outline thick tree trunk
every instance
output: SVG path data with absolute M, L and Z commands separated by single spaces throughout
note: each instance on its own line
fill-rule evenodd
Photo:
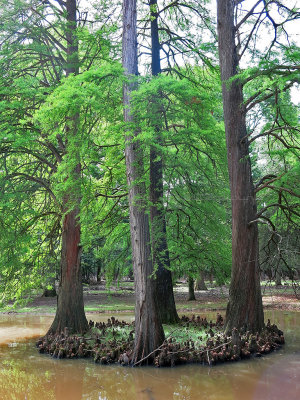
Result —
M 170 263 L 166 232 L 166 224 L 164 212 L 163 197 L 163 161 L 161 152 L 159 148 L 162 144 L 159 126 L 155 126 L 156 136 L 154 140 L 158 146 L 153 145 L 150 149 L 150 211 L 153 261 L 156 272 L 156 286 L 158 309 L 162 323 L 174 323 L 180 321 L 176 310 L 172 280 L 172 275 L 170 269 Z M 156 76 L 161 73 L 160 56 L 160 49 L 158 27 L 157 0 L 150 0 L 151 29 L 152 75 Z M 160 118 L 161 114 L 156 117 Z
M 200 271 L 199 276 L 196 280 L 195 287 L 196 290 L 208 290 L 204 280 L 204 274 L 205 273 L 201 272 Z
M 82 333 L 88 330 L 88 323 L 84 312 L 81 265 L 80 260 L 81 253 L 80 240 L 79 206 L 80 202 L 80 159 L 78 154 L 78 162 L 76 168 L 72 173 L 72 178 L 76 187 L 72 188 L 72 193 L 66 195 L 64 199 L 64 205 L 67 210 L 70 204 L 75 205 L 73 210 L 65 214 L 62 229 L 61 271 L 56 314 L 55 318 L 49 330 L 52 333 L 60 333 L 67 327 L 70 333 Z M 76 26 L 76 0 L 66 0 L 67 22 L 66 36 L 67 42 L 67 64 L 65 69 L 67 77 L 70 73 L 78 74 L 78 49 L 77 40 L 75 36 Z M 66 153 L 68 150 L 68 141 L 77 135 L 77 122 L 78 116 L 68 120 L 66 128 Z
M 229 79 L 237 74 L 238 58 L 235 42 L 234 9 L 235 0 L 217 0 L 219 53 L 223 96 L 223 105 L 227 147 L 228 162 L 231 192 L 232 214 L 232 269 L 229 302 L 227 308 L 225 330 L 230 332 L 233 327 L 240 328 L 245 326 L 252 331 L 260 331 L 264 325 L 264 319 L 260 286 L 258 252 L 258 230 L 257 223 L 252 221 L 256 220 L 257 209 L 250 162 L 248 141 L 244 138 L 247 134 L 245 116 L 245 110 L 243 106 L 243 98 L 242 85 L 238 80 L 228 83 Z
M 188 296 L 187 301 L 192 301 L 196 300 L 195 294 L 194 291 L 194 286 L 195 282 L 193 278 L 191 277 L 189 277 L 188 280 Z
M 60 283 L 58 291 L 58 295 L 56 315 L 49 332 L 56 333 L 61 333 L 67 326 L 70 333 L 82 333 L 88 330 L 88 323 L 84 312 L 83 295 L 81 279 L 81 275 L 80 256 L 81 252 L 80 245 L 80 227 L 77 220 L 78 210 L 74 210 L 65 216 L 63 223 L 62 242 L 61 267 L 61 272 Z
M 154 282 L 151 276 L 153 272 L 153 266 L 151 258 L 150 237 L 148 216 L 145 209 L 146 189 L 143 180 L 143 158 L 142 151 L 136 138 L 137 131 L 134 136 L 127 136 L 125 151 L 127 176 L 127 180 L 129 191 L 129 208 L 133 266 L 135 282 L 135 342 L 132 363 L 134 364 L 148 355 L 160 346 L 164 339 L 164 334 L 155 299 L 155 287 Z M 136 22 L 136 0 L 124 0 L 123 5 L 123 66 L 128 76 L 133 75 L 137 75 L 137 45 Z M 130 108 L 130 92 L 136 85 L 128 83 L 123 88 L 124 118 L 125 122 L 132 122 L 133 118 Z M 151 362 L 155 354 L 146 361 Z

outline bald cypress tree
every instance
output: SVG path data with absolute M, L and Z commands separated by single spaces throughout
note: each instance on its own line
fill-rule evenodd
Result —
M 62 241 L 60 275 L 60 282 L 58 292 L 57 308 L 55 318 L 48 332 L 60 333 L 67 326 L 71 332 L 85 332 L 88 328 L 88 323 L 84 311 L 82 281 L 81 262 L 80 225 L 79 217 L 80 195 L 80 171 L 81 169 L 79 151 L 76 150 L 78 115 L 66 119 L 65 129 L 65 152 L 68 153 L 68 146 L 71 144 L 73 148 L 72 154 L 75 167 L 69 171 L 72 181 L 72 188 L 64 194 L 63 204 Z M 66 50 L 66 64 L 65 68 L 66 76 L 78 74 L 79 69 L 78 48 L 78 43 L 76 35 L 77 21 L 76 15 L 77 11 L 77 4 L 76 0 L 66 0 L 66 41 L 67 45 Z
M 144 180 L 143 159 L 142 149 L 138 139 L 139 131 L 136 127 L 133 133 L 129 127 L 126 133 L 125 154 L 126 160 L 127 180 L 129 191 L 129 209 L 132 255 L 135 286 L 135 339 L 132 363 L 140 362 L 162 344 L 164 335 L 155 297 L 155 284 L 152 277 L 153 269 L 150 240 L 149 223 L 148 216 L 146 212 L 146 189 Z M 125 84 L 123 89 L 124 121 L 130 126 L 134 125 L 134 116 L 131 111 L 130 100 L 131 91 L 136 87 L 134 79 L 138 72 L 136 23 L 137 17 L 136 0 L 123 0 L 123 37 L 122 62 L 129 81 Z M 146 359 L 148 363 L 154 358 L 155 354 Z

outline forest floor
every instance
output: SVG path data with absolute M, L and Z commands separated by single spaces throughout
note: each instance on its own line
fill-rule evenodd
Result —
M 133 282 L 124 281 L 115 286 L 107 288 L 104 282 L 96 285 L 84 286 L 84 295 L 85 311 L 88 313 L 134 313 L 134 295 Z M 219 287 L 213 286 L 207 283 L 208 291 L 195 291 L 196 301 L 187 301 L 187 284 L 179 283 L 174 287 L 175 298 L 177 310 L 181 314 L 189 313 L 200 314 L 204 312 L 226 310 L 228 295 L 228 286 L 223 286 Z M 263 303 L 265 309 L 277 309 L 293 311 L 300 311 L 300 299 L 299 286 L 295 288 L 290 285 L 283 285 L 278 287 L 262 284 Z M 56 297 L 45 297 L 38 295 L 25 306 L 19 307 L 0 309 L 0 312 L 10 313 L 19 312 L 26 313 L 49 314 L 55 313 L 56 305 Z

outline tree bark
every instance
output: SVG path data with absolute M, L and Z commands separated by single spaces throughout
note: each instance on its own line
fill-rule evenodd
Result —
M 264 325 L 264 321 L 259 273 L 258 244 L 258 230 L 257 223 L 252 221 L 256 220 L 257 209 L 251 170 L 248 141 L 244 139 L 247 134 L 246 127 L 246 113 L 243 104 L 243 90 L 239 79 L 229 83 L 228 80 L 236 75 L 238 68 L 238 56 L 235 42 L 234 9 L 235 0 L 217 0 L 218 28 L 218 42 L 222 84 L 224 119 L 225 125 L 232 208 L 232 268 L 229 303 L 227 307 L 225 329 L 229 333 L 234 327 L 239 328 L 246 326 L 248 330 L 255 332 L 261 330 Z
M 88 322 L 86 318 L 84 310 L 82 280 L 81 264 L 80 260 L 81 256 L 80 235 L 79 209 L 80 199 L 80 172 L 81 168 L 79 154 L 76 154 L 78 161 L 77 165 L 72 173 L 72 177 L 76 187 L 72 188 L 72 193 L 67 193 L 63 199 L 64 205 L 62 210 L 66 212 L 63 219 L 62 232 L 61 269 L 60 283 L 58 293 L 56 316 L 49 330 L 49 333 L 61 333 L 67 327 L 70 333 L 83 333 L 88 330 Z M 78 46 L 75 34 L 77 24 L 76 15 L 76 0 L 66 0 L 66 7 L 67 26 L 66 30 L 67 50 L 67 64 L 65 68 L 66 76 L 78 73 L 79 64 L 78 57 Z M 66 152 L 68 152 L 68 140 L 77 136 L 77 124 L 78 116 L 67 120 L 66 127 Z M 67 211 L 71 203 L 73 207 L 72 211 Z
M 196 279 L 195 288 L 197 290 L 208 290 L 204 280 L 204 274 L 201 270 L 199 273 L 199 277 Z
M 96 282 L 100 284 L 101 282 L 102 262 L 101 260 L 98 260 L 97 263 L 96 281 Z
M 164 213 L 163 196 L 163 163 L 162 152 L 158 149 L 162 144 L 162 140 L 158 124 L 155 128 L 155 136 L 154 138 L 155 144 L 150 147 L 150 212 L 151 226 L 152 252 L 153 262 L 156 273 L 156 286 L 158 309 L 162 323 L 177 323 L 179 319 L 176 309 L 172 281 L 172 275 L 170 269 L 170 263 L 166 232 L 166 222 Z M 152 75 L 156 76 L 161 73 L 160 52 L 160 48 L 158 26 L 157 0 L 150 0 L 151 32 L 151 50 L 152 60 L 151 65 L 152 71 Z M 156 116 L 161 119 L 161 114 Z
M 188 296 L 187 301 L 192 301 L 196 300 L 195 294 L 194 291 L 194 286 L 195 282 L 193 278 L 191 277 L 189 277 L 188 280 Z
M 275 271 L 275 282 L 276 286 L 282 286 L 281 277 L 281 273 L 277 268 Z
M 164 332 L 158 312 L 155 297 L 155 286 L 152 278 L 153 270 L 151 255 L 149 224 L 148 216 L 145 209 L 146 189 L 144 180 L 143 161 L 143 157 L 142 150 L 137 139 L 138 130 L 132 135 L 126 135 L 125 156 L 126 160 L 127 182 L 129 190 L 129 206 L 133 269 L 135 282 L 135 341 L 132 362 L 133 364 L 145 357 L 159 347 L 162 343 L 164 339 Z M 138 73 L 137 53 L 136 12 L 136 0 L 123 0 L 123 37 L 122 60 L 124 69 L 129 78 Z M 123 90 L 124 116 L 124 122 L 131 123 L 134 121 L 130 106 L 130 93 L 135 87 L 135 83 L 125 83 Z M 155 354 L 145 361 L 151 362 Z

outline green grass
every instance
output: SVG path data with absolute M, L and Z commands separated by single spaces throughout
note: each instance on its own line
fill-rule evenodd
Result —
M 100 305 L 92 304 L 85 304 L 85 313 L 94 312 L 116 312 L 127 311 L 134 312 L 134 304 L 112 303 L 114 304 L 98 304 Z M 26 313 L 43 314 L 54 314 L 56 311 L 56 306 L 22 306 L 18 307 L 7 306 L 0 308 L 0 312 Z
M 261 286 L 274 286 L 275 288 L 276 284 L 274 281 L 264 280 L 265 281 L 261 281 Z M 291 280 L 281 280 L 282 285 L 291 285 L 292 287 L 293 281 Z
M 118 288 L 114 289 L 107 289 L 101 290 L 95 289 L 97 290 L 90 289 L 86 290 L 82 293 L 92 295 L 100 294 L 104 295 L 105 294 L 109 296 L 119 295 L 126 294 L 130 294 L 132 293 L 132 289 L 130 288 L 123 288 L 121 289 Z
M 134 302 L 129 303 L 117 302 L 112 298 L 106 299 L 106 304 L 101 304 L 93 301 L 85 304 L 85 312 L 122 312 L 126 311 L 133 312 L 135 307 Z M 227 302 L 209 303 L 195 303 L 188 302 L 181 304 L 177 304 L 177 308 L 182 312 L 191 312 L 210 311 L 226 309 Z M 7 306 L 0 308 L 0 312 L 32 313 L 40 313 L 42 314 L 55 313 L 56 309 L 56 306 L 49 306 L 45 305 L 37 306 L 32 306 L 29 305 L 25 306 Z
M 130 304 L 116 304 L 98 305 L 91 305 L 87 304 L 85 307 L 85 312 L 99 312 L 118 311 L 133 311 L 134 309 L 134 305 Z
M 46 314 L 51 313 L 49 314 L 55 313 L 56 309 L 56 307 L 46 306 L 36 306 L 38 307 L 31 306 L 27 306 L 15 307 L 8 306 L 0 308 L 0 312 L 2 313 L 4 312 L 23 313 L 29 313 L 42 314 Z
M 284 288 L 283 287 L 282 292 L 278 292 L 276 289 L 276 291 L 271 288 L 265 288 L 267 289 L 262 288 L 262 296 L 267 296 L 272 295 L 274 296 L 279 294 L 287 295 L 291 295 L 295 294 L 295 290 L 291 288 Z M 300 293 L 299 292 L 300 288 L 299 290 L 298 288 L 296 292 Z
M 192 311 L 195 310 L 201 310 L 206 311 L 206 310 L 210 311 L 226 309 L 227 305 L 227 302 L 209 302 L 205 303 L 191 302 L 186 302 L 188 303 L 181 304 L 177 304 L 177 309 L 182 310 Z

